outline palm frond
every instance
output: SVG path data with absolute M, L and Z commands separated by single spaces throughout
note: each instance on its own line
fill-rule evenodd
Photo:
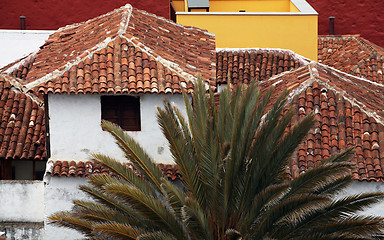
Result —
M 94 230 L 103 234 L 114 237 L 114 239 L 120 239 L 125 240 L 130 239 L 134 240 L 143 233 L 140 229 L 133 227 L 128 224 L 124 224 L 113 222 L 103 222 L 105 223 L 100 223 L 93 226 Z
M 106 193 L 116 196 L 122 199 L 130 205 L 137 213 L 146 218 L 151 220 L 154 224 L 168 232 L 173 234 L 181 240 L 185 235 L 185 230 L 180 222 L 175 216 L 167 207 L 161 199 L 157 199 L 152 197 L 145 194 L 136 187 L 128 186 L 124 184 L 114 185 L 106 186 L 105 189 Z
M 142 147 L 131 137 L 126 133 L 118 126 L 112 123 L 103 120 L 101 124 L 103 129 L 107 131 L 115 138 L 116 142 L 124 152 L 126 156 L 134 165 L 147 179 L 149 181 L 155 186 L 158 191 L 160 191 L 160 189 L 162 174 L 161 170 L 158 167 L 151 159 Z
M 171 236 L 168 235 L 162 232 L 155 232 L 153 233 L 148 233 L 142 234 L 136 238 L 138 239 L 136 240 L 178 240 L 175 237 Z

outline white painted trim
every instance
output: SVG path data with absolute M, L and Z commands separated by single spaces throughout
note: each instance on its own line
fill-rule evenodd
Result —
M 301 13 L 305 13 L 313 15 L 318 15 L 318 13 L 312 7 L 309 3 L 304 0 L 290 0 L 293 5 L 295 5 L 295 6 Z
M 255 15 L 267 16 L 272 15 L 270 16 L 277 15 L 275 16 L 284 15 L 292 16 L 309 15 L 318 15 L 318 14 L 306 0 L 290 0 L 290 2 L 301 12 L 176 12 L 176 15 L 222 15 L 247 16 L 251 16 Z

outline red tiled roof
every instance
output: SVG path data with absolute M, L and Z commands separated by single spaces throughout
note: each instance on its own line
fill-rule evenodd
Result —
M 297 111 L 292 122 L 296 122 L 310 112 L 314 111 L 316 124 L 304 141 L 299 147 L 290 162 L 290 168 L 286 170 L 291 177 L 295 177 L 302 172 L 333 154 L 344 150 L 353 147 L 356 151 L 352 161 L 356 167 L 352 173 L 354 178 L 361 181 L 384 181 L 384 86 L 370 81 L 352 76 L 332 69 L 324 65 L 313 63 L 293 71 L 285 73 L 280 76 L 260 83 L 262 92 L 267 91 L 272 84 L 276 87 L 271 99 L 272 104 L 284 89 L 288 88 L 291 92 L 288 103 Z
M 40 100 L 33 96 L 24 94 L 20 90 L 20 84 L 13 77 L 1 74 L 0 77 L 0 115 L 1 119 L 0 132 L 0 158 L 13 159 L 43 160 L 46 158 L 45 143 L 45 118 L 44 109 Z
M 361 181 L 384 181 L 384 85 L 350 75 L 317 63 L 313 62 L 292 71 L 288 71 L 264 81 L 259 84 L 262 93 L 266 92 L 272 84 L 275 89 L 271 97 L 271 105 L 284 89 L 290 90 L 288 105 L 293 107 L 297 111 L 293 118 L 293 124 L 310 112 L 314 112 L 316 122 L 314 127 L 292 157 L 287 173 L 291 177 L 295 177 L 302 172 L 318 163 L 331 155 L 352 147 L 357 151 L 351 160 L 355 166 L 352 174 L 355 179 Z M 72 163 L 73 169 L 72 174 L 67 162 L 64 168 L 59 161 L 52 168 L 51 174 L 57 176 L 86 176 L 91 173 L 102 172 L 102 170 L 93 170 L 91 165 L 87 168 L 84 163 Z M 175 176 L 174 168 L 170 165 L 161 169 L 169 171 L 168 177 Z
M 56 176 L 63 177 L 63 176 L 70 177 L 87 177 L 93 174 L 112 174 L 109 170 L 104 168 L 100 165 L 89 161 L 83 162 L 85 161 L 74 162 L 76 161 L 54 161 L 54 163 L 51 159 L 48 163 L 47 172 L 49 174 L 52 176 Z M 182 179 L 176 165 L 170 165 L 158 164 L 159 168 L 163 171 L 164 175 L 171 179 L 171 180 Z M 139 174 L 134 168 L 132 164 L 128 163 L 128 166 L 133 170 Z
M 358 35 L 347 35 L 343 36 L 319 36 L 318 41 L 318 56 L 319 62 L 328 65 L 337 69 L 356 76 L 361 77 L 383 84 L 384 80 L 383 74 L 384 68 L 384 49 L 363 38 Z
M 73 25 L 62 28 L 50 36 L 45 45 L 37 52 L 25 59 L 1 70 L 24 80 L 26 88 L 35 92 L 44 93 L 78 94 L 95 93 L 180 93 L 181 85 L 192 92 L 192 81 L 200 74 L 210 85 L 215 86 L 215 48 L 214 35 L 200 29 L 183 26 L 134 8 L 129 4 L 107 14 L 83 23 Z
M 285 71 L 290 71 L 310 62 L 306 59 L 289 50 L 273 49 L 219 49 L 216 54 L 216 62 L 217 68 L 216 72 L 217 84 L 227 83 L 228 77 L 230 78 L 232 84 L 236 84 L 243 83 L 247 84 L 252 80 L 261 81 L 268 79 L 273 76 L 281 73 Z

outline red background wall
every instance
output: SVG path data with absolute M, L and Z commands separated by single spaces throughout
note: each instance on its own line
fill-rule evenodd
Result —
M 384 0 L 307 0 L 311 5 L 319 14 L 319 35 L 325 35 L 329 34 L 329 22 L 328 17 L 333 16 L 335 17 L 335 35 L 352 34 L 358 34 L 378 45 L 384 47 Z
M 20 29 L 20 23 L 19 16 L 23 15 L 26 16 L 26 29 L 44 29 L 53 30 L 66 25 L 87 20 L 102 14 L 106 13 L 127 3 L 131 3 L 134 7 L 145 10 L 163 17 L 169 18 L 169 0 L 0 0 L 0 29 Z M 380 15 L 384 10 L 384 0 L 306 0 L 319 12 L 319 35 L 325 35 L 329 33 L 328 26 L 328 16 L 335 16 L 335 34 L 358 34 L 379 45 L 384 47 L 384 15 Z
M 0 0 L 0 29 L 20 29 L 20 16 L 26 16 L 26 29 L 29 30 L 35 29 L 46 30 L 55 30 L 69 24 L 81 22 L 103 14 L 120 7 L 128 3 L 132 4 L 133 7 L 147 11 L 163 17 L 169 18 L 169 0 Z

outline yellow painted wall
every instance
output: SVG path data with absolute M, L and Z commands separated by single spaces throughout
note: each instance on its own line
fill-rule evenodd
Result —
M 236 1 L 210 0 L 210 12 L 239 12 L 239 10 L 244 10 L 247 12 L 290 12 L 290 1 L 284 0 L 266 0 Z
M 239 12 L 240 10 L 244 10 L 247 12 L 291 12 L 289 11 L 298 12 L 297 8 L 288 0 L 209 0 L 210 6 L 209 12 Z M 181 12 L 188 11 L 187 4 L 187 0 L 171 0 L 177 12 Z M 196 11 L 201 11 L 205 12 L 205 10 L 193 10 Z
M 313 60 L 317 60 L 317 15 L 303 15 L 299 16 L 281 15 L 185 15 L 179 14 L 176 21 L 184 25 L 193 26 L 208 30 L 216 35 L 216 48 L 276 48 L 289 49 L 297 53 Z
M 184 0 L 176 0 L 178 1 L 173 0 L 172 3 L 174 7 L 177 12 L 184 12 L 185 10 Z
M 290 12 L 300 12 L 296 6 L 291 2 L 290 3 Z

